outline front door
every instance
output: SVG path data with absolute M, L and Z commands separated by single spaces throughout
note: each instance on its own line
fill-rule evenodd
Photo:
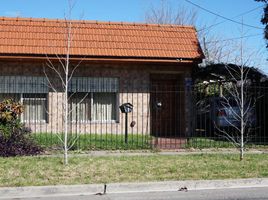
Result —
M 179 81 L 177 77 L 174 77 L 166 79 L 160 78 L 152 78 L 151 81 L 151 125 L 152 135 L 158 137 L 174 138 L 179 136 L 180 128 L 181 124 L 180 123 L 180 111 L 181 107 L 180 100 Z

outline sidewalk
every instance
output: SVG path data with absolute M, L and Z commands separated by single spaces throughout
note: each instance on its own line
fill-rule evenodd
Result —
M 98 157 L 105 156 L 142 156 L 163 155 L 188 155 L 209 154 L 237 154 L 241 153 L 237 149 L 233 148 L 229 148 L 223 149 L 225 148 L 217 149 L 213 149 L 209 148 L 211 149 L 183 149 L 167 151 L 168 150 L 162 150 L 155 152 L 148 150 L 141 151 L 139 150 L 124 150 L 104 151 L 93 151 L 85 152 L 81 153 L 69 154 L 69 157 L 81 157 L 94 156 Z M 266 154 L 268 153 L 268 149 L 249 149 L 245 151 L 245 154 Z M 40 155 L 37 156 L 46 157 L 62 157 L 62 154 L 54 154 L 48 155 L 50 154 Z
M 195 181 L 191 180 L 185 181 L 175 181 L 157 182 L 135 183 L 116 183 L 106 184 L 106 193 L 121 193 L 142 192 L 165 191 L 178 191 L 183 187 L 183 191 L 188 190 L 188 191 L 195 190 L 213 189 L 236 188 L 263 187 L 268 187 L 268 178 L 258 178 L 256 179 L 246 179 L 224 180 L 199 180 Z M 88 185 L 68 185 L 46 186 L 15 187 L 6 187 L 0 188 L 0 199 L 10 198 L 41 197 L 63 196 L 78 195 L 89 195 L 100 194 L 104 193 L 105 184 L 90 184 Z

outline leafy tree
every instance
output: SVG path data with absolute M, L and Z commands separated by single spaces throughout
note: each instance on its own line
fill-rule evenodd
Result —
M 264 33 L 264 37 L 267 41 L 268 39 L 268 0 L 254 0 L 258 2 L 263 2 L 265 4 L 263 10 L 263 15 L 261 19 L 262 24 L 266 25 L 265 26 Z M 267 43 L 267 47 L 268 49 L 268 45 Z
M 195 83 L 199 83 L 204 81 L 208 81 L 212 80 L 217 83 L 221 81 L 227 82 L 231 82 L 233 78 L 230 74 L 226 69 L 226 66 L 234 71 L 236 70 L 237 71 L 241 66 L 231 63 L 221 63 L 213 64 L 213 63 L 207 65 L 203 67 L 195 68 L 194 70 L 193 77 L 195 81 Z M 262 82 L 268 77 L 264 74 L 257 68 L 246 66 L 243 67 L 248 71 L 247 78 L 252 82 L 250 83 L 255 84 L 259 85 Z

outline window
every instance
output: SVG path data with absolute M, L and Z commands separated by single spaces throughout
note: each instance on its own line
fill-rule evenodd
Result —
M 34 122 L 47 121 L 47 96 L 48 90 L 46 77 L 41 77 L 19 76 L 0 76 L 0 101 L 7 99 L 12 99 L 16 101 L 20 101 L 24 106 L 24 111 L 21 116 L 21 120 L 25 122 Z
M 13 99 L 14 101 L 18 101 L 22 103 L 24 107 L 24 111 L 21 116 L 21 120 L 25 122 L 35 122 L 46 121 L 46 119 L 47 113 L 46 115 L 47 109 L 47 99 L 46 94 L 0 94 L 0 101 L 2 101 L 6 99 Z
M 76 121 L 85 122 L 90 121 L 91 119 L 91 99 L 90 94 L 86 93 L 72 93 L 71 95 L 70 93 L 70 98 L 69 107 L 71 115 L 70 116 L 70 120 L 74 122 Z
M 88 122 L 88 121 L 99 122 L 112 122 L 118 119 L 118 115 L 116 111 L 118 106 L 119 78 L 103 77 L 73 77 L 70 84 L 69 89 L 70 94 L 69 95 L 70 100 L 69 103 L 69 107 L 71 111 L 70 118 L 71 121 Z
M 92 113 L 93 121 L 111 121 L 116 120 L 116 93 L 93 93 L 93 104 Z
M 70 119 L 71 121 L 75 122 L 79 121 L 80 122 L 87 122 L 91 121 L 96 122 L 112 122 L 117 120 L 116 110 L 117 104 L 117 94 L 115 93 L 73 93 L 71 94 L 70 95 L 70 100 L 69 107 L 71 112 Z
M 23 94 L 22 97 L 22 103 L 24 106 L 24 111 L 22 116 L 22 120 L 24 121 L 35 122 L 46 121 L 47 111 L 47 99 L 46 94 Z

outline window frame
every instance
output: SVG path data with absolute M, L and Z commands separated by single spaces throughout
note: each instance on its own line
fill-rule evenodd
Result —
M 45 106 L 44 110 L 45 114 L 45 119 L 31 120 L 24 119 L 23 114 L 23 112 L 20 117 L 21 121 L 21 122 L 28 123 L 48 123 L 48 94 L 46 93 L 39 93 L 42 94 L 46 97 L 41 98 L 37 97 L 39 98 L 33 97 L 31 98 L 27 97 L 23 97 L 23 95 L 27 94 L 27 95 L 31 94 L 29 95 L 38 95 L 40 94 L 28 93 L 19 93 L 20 97 L 20 101 L 23 106 L 25 105 L 23 104 L 24 100 L 33 100 L 35 101 L 40 99 L 40 101 L 45 100 Z
M 24 107 L 24 100 L 33 100 L 35 101 L 40 99 L 41 101 L 45 100 L 45 111 L 44 109 L 45 115 L 45 119 L 31 120 L 24 119 L 24 112 L 20 114 L 19 118 L 22 123 L 48 123 L 48 104 L 48 94 L 46 93 L 37 93 L 39 94 L 31 93 L 0 93 L 3 94 L 7 94 L 12 96 L 18 96 L 16 97 L 18 98 L 13 100 L 20 102 Z M 33 97 L 34 98 L 24 97 L 25 94 L 35 95 L 39 95 L 40 94 L 44 95 L 46 97 L 41 98 L 37 97 L 39 98 Z
M 91 107 L 92 101 L 91 95 L 89 92 L 89 95 L 88 95 L 90 99 L 90 117 L 89 117 L 90 119 L 88 120 L 78 120 L 76 119 L 78 118 L 74 119 L 71 118 L 72 114 L 69 115 L 69 121 L 72 123 L 87 123 L 91 122 Z M 87 92 L 79 92 L 71 93 L 71 91 L 68 95 L 68 97 L 70 93 L 71 95 L 74 94 L 74 95 L 76 94 L 83 93 L 81 94 L 85 93 L 85 96 Z M 72 97 L 68 100 L 68 108 L 70 107 L 72 103 L 71 99 Z M 70 109 L 69 112 L 71 111 Z M 77 110 L 77 107 L 76 108 Z
M 36 95 L 36 96 L 40 95 L 40 94 L 44 96 L 45 101 L 44 116 L 40 117 L 43 118 L 45 119 L 29 120 L 23 119 L 23 112 L 19 117 L 19 118 L 21 122 L 32 123 L 48 123 L 49 117 L 49 92 L 48 81 L 46 76 L 39 76 L 10 75 L 12 76 L 6 75 L 1 75 L 0 78 L 0 94 L 17 95 L 15 100 L 15 97 L 14 100 L 23 104 L 23 99 L 27 99 L 22 96 L 26 94 Z M 38 100 L 37 96 L 36 98 L 27 98 L 34 100 Z
M 90 115 L 89 120 L 82 120 L 70 119 L 70 122 L 73 123 L 89 124 L 93 124 L 95 123 L 99 124 L 110 123 L 119 123 L 119 109 L 116 108 L 119 108 L 119 92 L 74 92 L 78 94 L 84 93 L 84 94 L 88 93 L 90 95 L 88 95 L 90 99 Z M 115 94 L 115 115 L 115 119 L 111 120 L 93 120 L 93 112 L 94 112 L 92 108 L 93 108 L 94 100 L 94 93 L 110 93 Z M 70 105 L 72 103 L 71 99 L 70 99 L 68 104 Z M 71 93 L 69 94 L 73 94 L 75 93 Z

